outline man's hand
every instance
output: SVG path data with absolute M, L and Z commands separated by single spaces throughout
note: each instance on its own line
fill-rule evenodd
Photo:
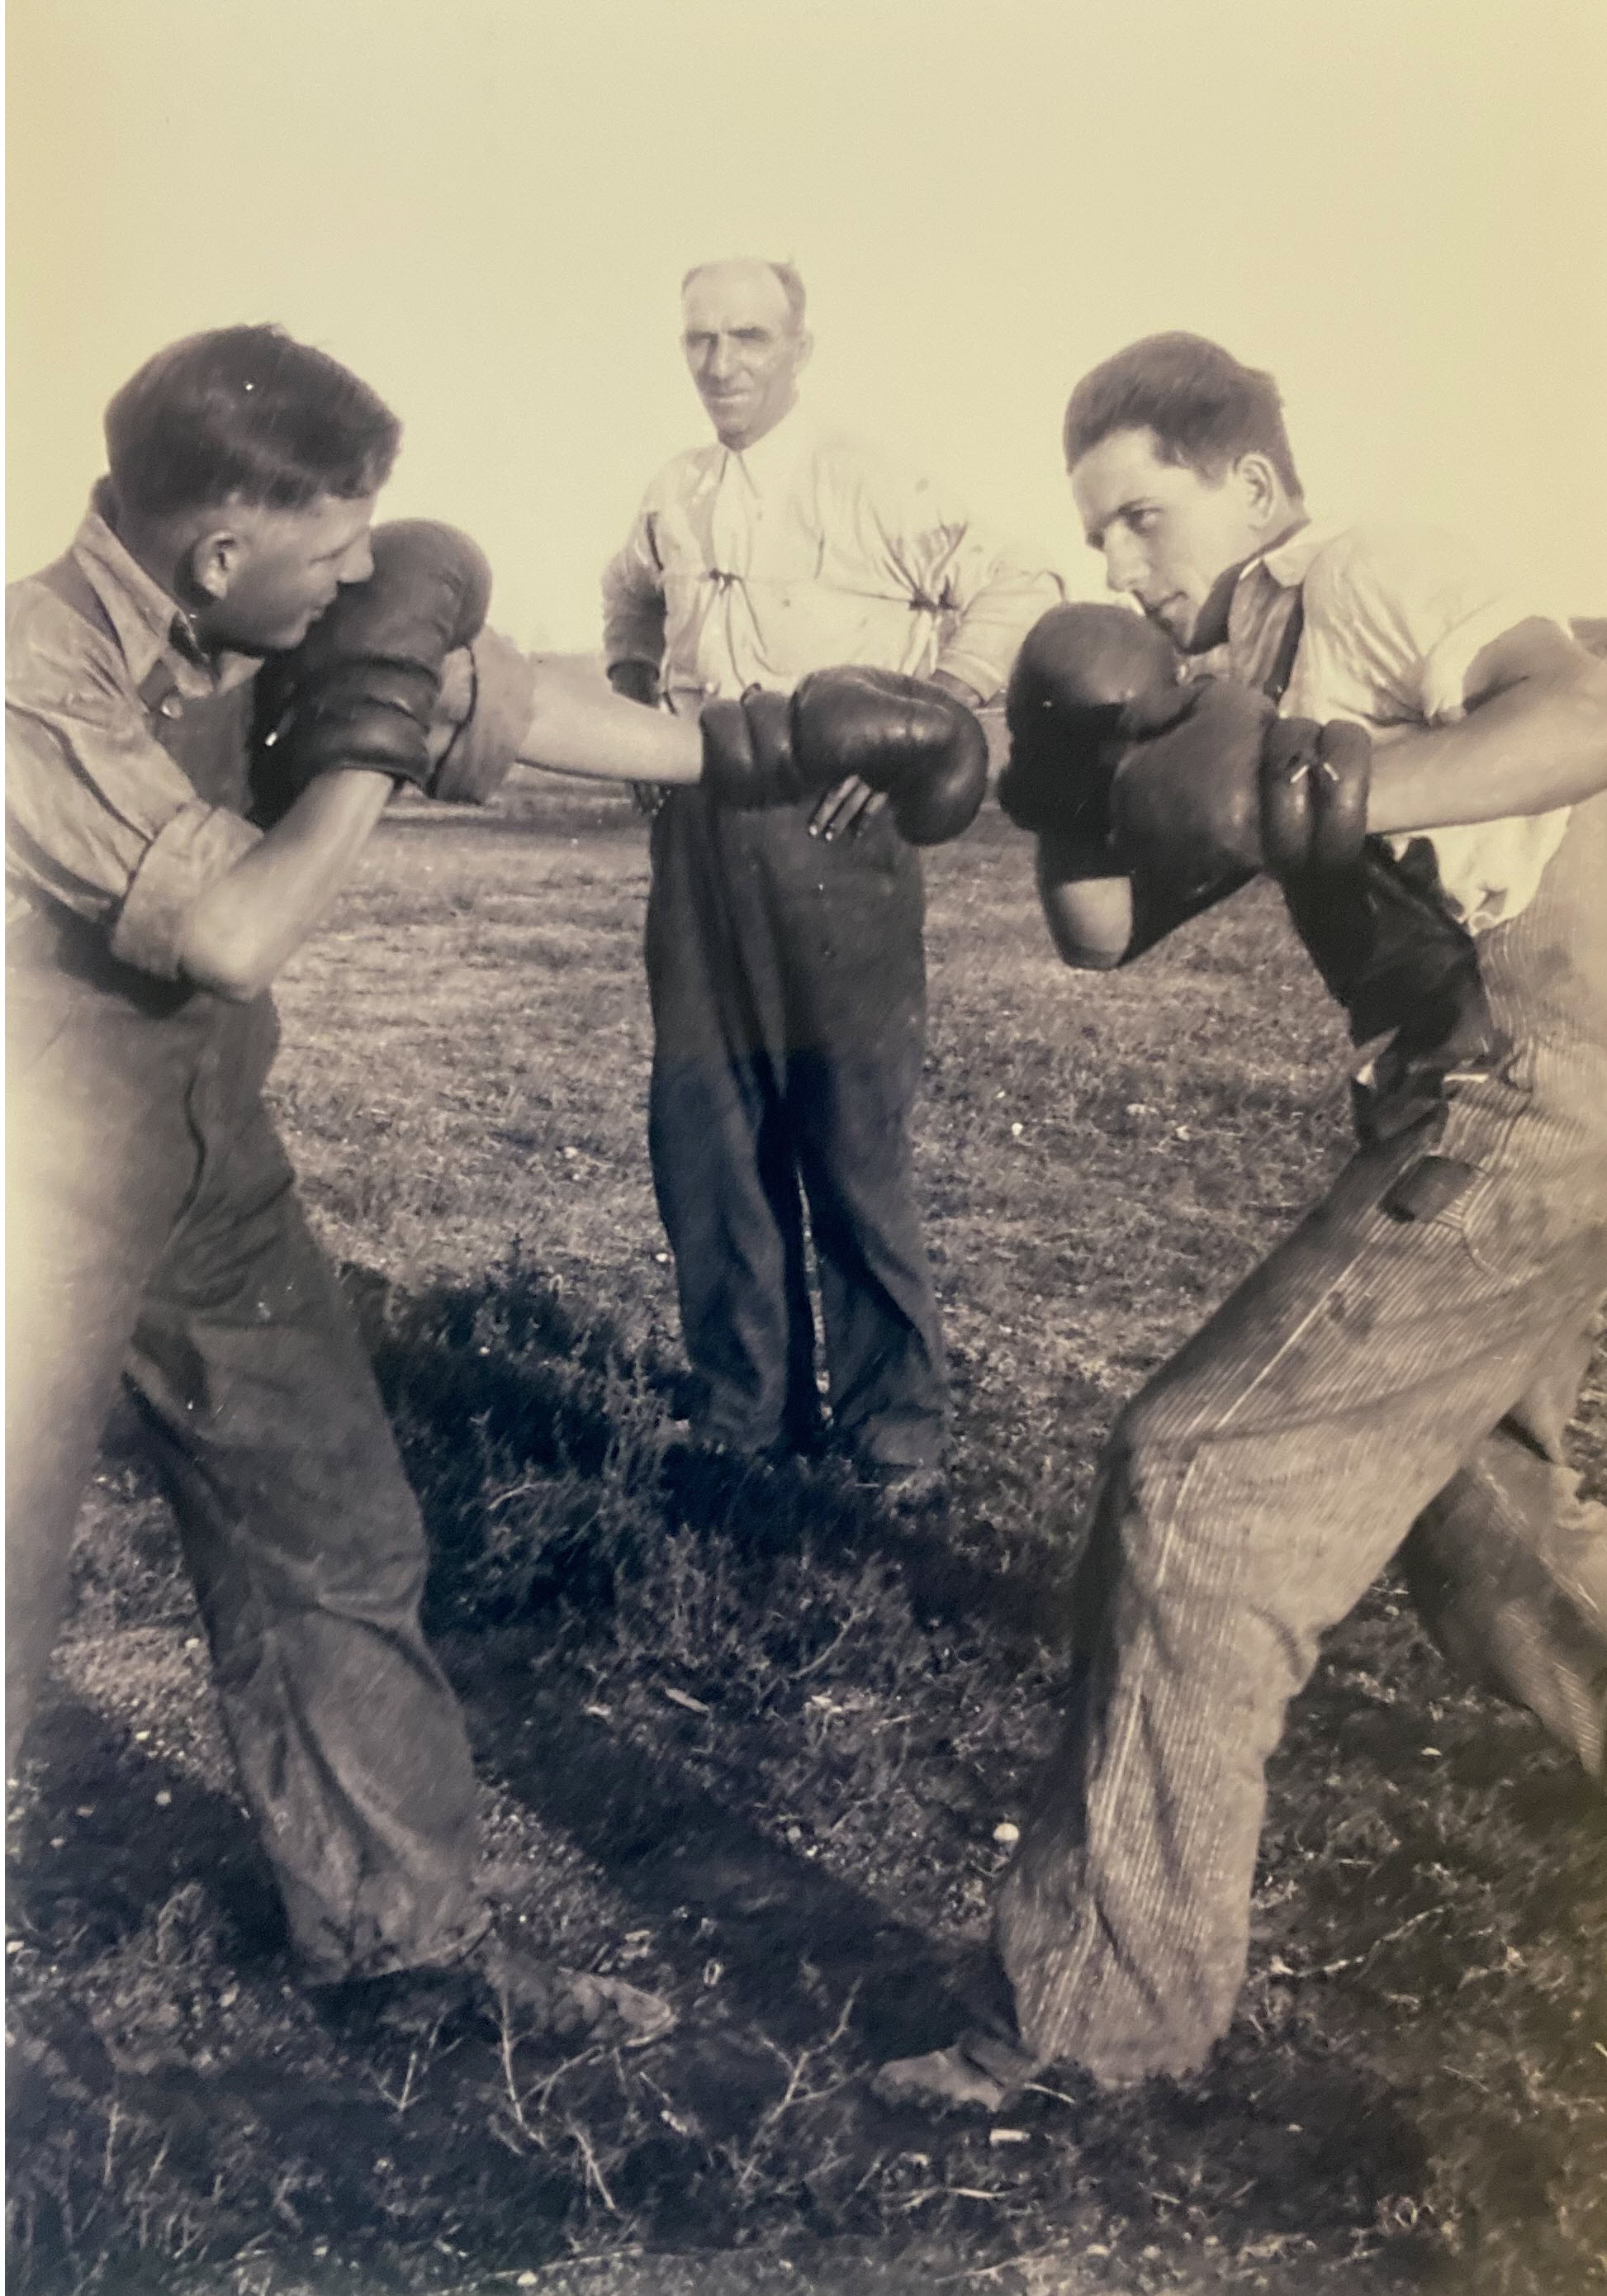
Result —
M 608 682 L 612 690 L 626 699 L 649 708 L 657 708 L 660 699 L 659 669 L 656 664 L 642 659 L 627 658 L 611 664 L 607 671 Z
M 808 832 L 829 842 L 840 836 L 855 835 L 888 804 L 887 792 L 873 789 L 857 775 L 850 775 L 825 794 L 811 817 Z M 973 711 L 980 708 L 981 697 L 970 685 L 940 669 L 932 671 L 926 682 L 948 694 Z
M 855 837 L 865 823 L 884 808 L 888 801 L 887 792 L 875 790 L 857 775 L 849 775 L 826 792 L 813 813 L 808 826 L 810 834 L 830 843 L 840 836 Z

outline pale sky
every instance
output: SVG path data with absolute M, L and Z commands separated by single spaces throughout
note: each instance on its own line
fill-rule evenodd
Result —
M 1428 519 L 1488 539 L 1544 601 L 1573 613 L 1607 613 L 1607 6 L 1595 0 L 12 0 L 8 573 L 26 572 L 64 548 L 101 462 L 99 413 L 113 390 L 159 344 L 209 325 L 274 318 L 357 368 L 404 416 L 405 452 L 381 513 L 438 515 L 474 533 L 497 573 L 493 619 L 527 644 L 581 650 L 597 642 L 596 578 L 659 463 L 709 435 L 679 356 L 677 283 L 690 263 L 736 252 L 792 258 L 807 276 L 817 348 L 807 381 L 812 403 L 953 480 L 992 523 L 1035 538 L 1086 595 L 1102 578 L 1074 524 L 1057 439 L 1066 393 L 1086 366 L 1138 334 L 1179 325 L 1214 336 L 1283 381 L 1297 456 L 1316 514 Z

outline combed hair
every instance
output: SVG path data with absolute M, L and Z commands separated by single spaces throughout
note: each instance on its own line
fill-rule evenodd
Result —
M 1265 454 L 1291 496 L 1303 496 L 1285 430 L 1280 392 L 1271 373 L 1245 367 L 1221 347 L 1188 332 L 1170 332 L 1143 339 L 1112 356 L 1080 379 L 1071 395 L 1065 415 L 1064 445 L 1068 470 L 1112 432 L 1144 429 L 1154 434 L 1160 460 L 1190 466 L 1214 480 L 1247 451 Z
M 770 271 L 780 284 L 786 298 L 793 332 L 802 332 L 805 322 L 807 295 L 804 283 L 799 271 L 791 263 L 751 258 Z M 694 266 L 685 274 L 681 284 L 683 296 L 694 279 L 718 266 L 717 261 L 709 260 Z M 719 261 L 739 259 L 720 258 Z
M 104 430 L 112 483 L 120 503 L 148 517 L 234 502 L 277 510 L 302 510 L 324 495 L 354 499 L 376 491 L 389 475 L 401 439 L 401 423 L 369 386 L 327 354 L 296 341 L 279 325 L 237 325 L 188 337 L 157 352 L 115 395 L 105 412 Z

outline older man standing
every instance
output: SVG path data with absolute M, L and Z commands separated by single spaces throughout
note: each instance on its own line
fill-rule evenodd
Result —
M 897 1505 L 939 1497 L 949 1409 L 939 1324 L 912 1190 L 909 1123 L 924 1043 L 923 888 L 918 857 L 863 783 L 850 778 L 821 800 L 753 812 L 716 808 L 698 787 L 672 791 L 654 817 L 646 955 L 655 1029 L 649 1136 L 658 1201 L 674 1253 L 685 1347 L 706 1390 L 699 1436 L 746 1456 L 814 1451 L 823 1438 L 799 1183 L 818 1269 L 832 1438 Z M 857 662 L 927 678 L 972 706 L 996 696 L 1026 630 L 1059 593 L 1057 578 L 1002 553 L 940 489 L 799 411 L 798 381 L 811 352 L 802 282 L 790 266 L 742 258 L 697 266 L 684 281 L 684 352 L 717 442 L 677 456 L 652 480 L 628 538 L 603 577 L 605 660 L 616 690 L 684 716 L 755 685 L 786 692 L 813 668 Z

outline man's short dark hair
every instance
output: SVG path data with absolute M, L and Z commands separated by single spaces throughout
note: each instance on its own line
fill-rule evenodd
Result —
M 791 263 L 754 258 L 772 273 L 781 286 L 787 301 L 792 332 L 801 332 L 804 327 L 807 299 L 805 284 L 799 271 Z M 683 296 L 694 279 L 713 268 L 719 267 L 719 262 L 735 258 L 721 258 L 695 265 L 685 274 L 681 284 Z
M 239 502 L 251 506 L 291 511 L 304 509 L 324 495 L 354 499 L 375 492 L 390 474 L 401 437 L 401 423 L 368 385 L 327 354 L 294 340 L 280 326 L 237 325 L 188 337 L 159 351 L 118 391 L 106 410 L 104 428 L 112 484 L 120 503 L 148 517 Z
M 1219 346 L 1185 332 L 1170 332 L 1143 339 L 1112 356 L 1083 377 L 1071 394 L 1065 416 L 1064 444 L 1068 470 L 1115 431 L 1147 430 L 1154 434 L 1160 460 L 1189 466 L 1215 480 L 1247 451 L 1266 455 L 1287 492 L 1299 500 L 1302 493 L 1284 426 L 1280 392 L 1272 374 L 1244 366 Z

